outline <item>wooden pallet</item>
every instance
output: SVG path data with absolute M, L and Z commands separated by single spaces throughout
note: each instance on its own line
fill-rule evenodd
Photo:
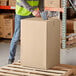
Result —
M 59 66 L 56 66 L 52 68 L 67 68 L 72 70 L 73 76 L 76 76 L 76 65 L 67 65 L 67 64 L 60 64 Z M 61 67 L 60 67 L 61 66 Z
M 49 70 L 35 69 L 37 68 L 27 67 L 21 66 L 21 64 L 17 62 L 17 63 L 12 64 L 5 66 L 1 67 L 0 70 L 0 76 L 71 76 L 72 72 L 72 70 L 71 69 L 61 68 L 57 68 L 59 67 L 55 68 L 57 67 L 52 68 Z

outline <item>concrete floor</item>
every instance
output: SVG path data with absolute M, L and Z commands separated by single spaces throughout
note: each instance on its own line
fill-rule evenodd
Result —
M 63 64 L 67 64 L 76 65 L 76 47 L 69 49 L 62 49 L 60 52 L 60 63 Z M 5 42 L 0 42 L 0 66 L 7 65 L 8 64 L 8 60 L 9 52 L 10 42 L 3 41 Z M 17 62 L 20 58 L 20 45 L 18 44 L 16 55 L 16 60 Z
M 72 65 L 76 65 L 76 47 L 72 47 L 74 48 L 61 49 L 60 54 L 60 60 L 61 64 L 67 64 Z
M 9 52 L 10 42 L 6 43 L 8 42 L 0 42 L 0 66 L 7 65 L 8 64 L 8 60 Z M 21 45 L 18 44 L 16 55 L 16 61 L 20 59 L 20 47 L 19 46 Z

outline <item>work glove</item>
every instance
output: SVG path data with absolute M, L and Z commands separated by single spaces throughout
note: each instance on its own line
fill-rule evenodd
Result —
M 48 20 L 48 11 L 42 11 L 40 14 L 42 19 L 44 20 Z
M 40 17 L 40 12 L 37 10 L 36 10 L 32 12 L 33 15 L 37 17 Z

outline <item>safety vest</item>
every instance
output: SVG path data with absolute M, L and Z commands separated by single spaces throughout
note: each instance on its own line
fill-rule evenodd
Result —
M 16 0 L 16 14 L 19 15 L 23 16 L 27 16 L 31 14 L 31 12 L 22 6 L 21 5 L 20 6 L 21 2 L 20 0 Z M 39 0 L 26 0 L 28 4 L 32 7 L 37 7 L 39 3 Z M 18 3 L 19 3 L 20 4 L 18 4 Z

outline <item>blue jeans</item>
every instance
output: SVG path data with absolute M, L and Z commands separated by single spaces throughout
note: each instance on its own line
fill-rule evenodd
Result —
M 17 43 L 20 39 L 20 29 L 21 31 L 20 27 L 21 23 L 21 19 L 34 17 L 31 15 L 27 16 L 23 16 L 17 15 L 15 17 L 15 29 L 13 37 L 11 41 L 10 48 L 9 60 L 10 59 L 15 59 L 16 50 L 17 44 Z

